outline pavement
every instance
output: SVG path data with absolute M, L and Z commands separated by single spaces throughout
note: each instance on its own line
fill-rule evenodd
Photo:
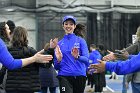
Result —
M 105 89 L 104 87 L 103 93 L 122 93 L 122 87 L 123 75 L 116 75 L 118 76 L 117 79 L 109 79 L 110 75 L 106 75 L 106 84 L 107 84 Z M 85 91 L 84 93 L 94 93 L 94 89 L 95 88 L 91 89 L 90 86 L 86 86 Z M 129 84 L 129 88 L 127 92 L 128 93 L 132 93 L 132 90 L 130 85 Z

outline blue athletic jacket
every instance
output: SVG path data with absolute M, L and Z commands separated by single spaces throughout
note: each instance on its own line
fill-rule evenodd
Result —
M 99 62 L 98 63 L 97 59 L 101 60 L 102 57 L 99 51 L 97 50 L 92 51 L 89 55 L 89 64 L 98 64 Z M 90 71 L 91 75 L 94 71 L 94 69 L 90 70 L 92 69 L 89 70 L 88 68 L 86 69 Z
M 140 52 L 139 54 L 134 56 L 135 55 L 131 56 L 132 58 L 125 61 L 110 62 L 106 62 L 106 70 L 113 71 L 117 74 L 123 75 L 136 72 L 139 71 L 140 71 Z
M 59 70 L 58 73 L 58 75 L 67 76 L 86 76 L 86 69 L 89 63 L 88 62 L 88 54 L 89 56 L 88 48 L 86 42 L 83 38 L 79 37 L 74 34 L 67 34 L 69 35 L 65 35 L 62 40 L 60 40 L 58 44 L 60 47 L 60 49 L 63 55 L 63 57 L 60 63 L 58 63 L 56 57 L 54 57 L 54 65 L 55 69 Z M 74 48 L 75 47 L 79 49 L 79 51 L 80 57 L 77 59 L 74 58 L 71 53 L 72 52 L 72 48 Z
M 96 60 L 98 59 L 101 60 L 102 57 L 99 51 L 97 50 L 93 51 L 92 51 L 89 56 L 89 63 L 91 64 L 95 64 L 100 63 Z
M 14 69 L 23 67 L 22 66 L 22 60 L 18 59 L 14 59 L 9 52 L 8 53 L 7 47 L 3 41 L 2 40 L 1 38 L 0 40 L 0 62 L 7 68 L 11 70 Z

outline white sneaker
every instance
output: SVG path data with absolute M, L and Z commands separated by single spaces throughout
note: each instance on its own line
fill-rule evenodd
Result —
M 107 91 L 107 88 L 105 87 L 103 87 L 103 91 Z
M 94 91 L 94 89 L 92 88 L 89 89 L 85 91 L 88 92 L 93 93 Z

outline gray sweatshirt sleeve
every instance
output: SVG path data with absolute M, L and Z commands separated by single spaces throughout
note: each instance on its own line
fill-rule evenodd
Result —
M 136 42 L 136 43 L 126 48 L 126 51 L 130 54 L 138 54 L 139 53 L 138 48 L 139 45 L 137 44 L 140 44 L 139 42 Z

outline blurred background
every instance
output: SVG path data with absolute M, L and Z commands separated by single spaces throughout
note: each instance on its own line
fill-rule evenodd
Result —
M 86 25 L 87 29 L 86 36 L 85 38 L 88 44 L 88 45 L 92 43 L 97 44 L 104 44 L 107 48 L 111 50 L 124 48 L 128 43 L 132 43 L 132 35 L 136 33 L 136 29 L 140 24 L 140 0 L 0 0 L 0 21 L 3 21 L 12 20 L 15 22 L 16 26 L 23 26 L 27 28 L 29 32 L 28 31 L 29 37 L 29 45 L 33 46 L 34 48 L 39 49 L 43 48 L 44 44 L 50 40 L 51 38 L 58 37 L 60 40 L 65 32 L 62 29 L 62 19 L 64 15 L 69 15 L 67 14 L 74 15 L 77 19 L 78 23 L 82 23 Z

